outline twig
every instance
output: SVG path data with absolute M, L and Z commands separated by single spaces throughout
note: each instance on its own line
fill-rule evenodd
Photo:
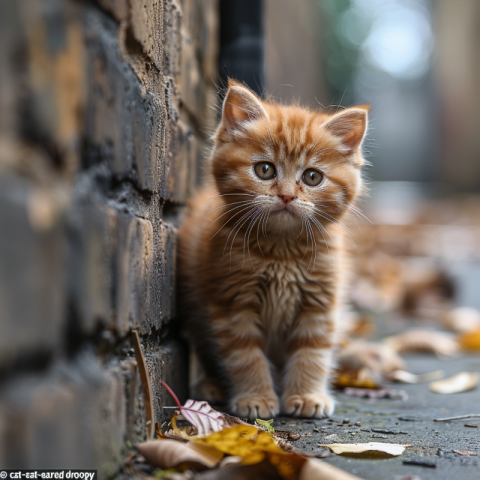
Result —
M 435 422 L 449 421 L 451 420 L 464 419 L 469 418 L 480 417 L 480 414 L 467 414 L 469 415 L 465 415 L 450 417 L 442 418 L 438 419 L 434 419 Z
M 132 330 L 132 340 L 139 373 L 140 377 L 143 394 L 145 410 L 145 416 L 147 432 L 147 435 L 149 439 L 153 438 L 154 430 L 154 415 L 150 380 L 144 356 L 142 350 L 139 337 L 137 330 Z

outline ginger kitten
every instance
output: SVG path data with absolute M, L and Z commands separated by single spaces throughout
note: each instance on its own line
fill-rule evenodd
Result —
M 337 318 L 345 285 L 345 251 L 342 218 L 352 206 L 362 186 L 360 169 L 364 161 L 361 148 L 367 127 L 368 106 L 349 108 L 332 115 L 295 106 L 284 106 L 261 100 L 243 85 L 230 80 L 223 105 L 222 120 L 216 131 L 210 166 L 210 182 L 191 200 L 187 214 L 179 232 L 179 272 L 180 308 L 184 310 L 187 332 L 208 375 L 226 387 L 231 411 L 237 415 L 251 418 L 271 418 L 281 411 L 296 416 L 321 418 L 334 412 L 334 401 L 328 391 L 333 349 L 336 342 Z

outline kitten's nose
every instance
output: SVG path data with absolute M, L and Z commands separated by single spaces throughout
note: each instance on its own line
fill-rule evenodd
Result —
M 295 197 L 291 195 L 279 195 L 279 196 L 284 202 L 286 204 L 290 203 Z

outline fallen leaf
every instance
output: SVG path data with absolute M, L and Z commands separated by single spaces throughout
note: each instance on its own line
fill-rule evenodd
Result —
M 429 382 L 440 379 L 444 377 L 444 371 L 440 370 L 429 373 L 417 375 L 403 370 L 394 370 L 388 377 L 389 380 L 395 381 L 408 384 L 416 384 Z
M 450 357 L 458 353 L 459 349 L 458 343 L 449 333 L 427 330 L 417 329 L 413 329 L 384 339 L 384 342 L 399 353 L 412 352 L 427 352 L 442 356 Z
M 220 462 L 224 455 L 216 449 L 203 445 L 199 445 L 192 442 L 184 443 L 168 439 L 152 440 L 141 443 L 137 445 L 138 450 L 152 466 L 164 469 L 177 468 L 183 471 L 188 468 L 195 467 L 213 468 Z
M 338 388 L 344 388 L 353 387 L 367 389 L 377 389 L 379 386 L 377 379 L 373 378 L 372 372 L 368 369 L 364 369 L 357 371 L 342 371 L 338 372 L 336 378 L 333 382 L 333 385 Z
M 480 329 L 480 312 L 476 309 L 468 307 L 460 307 L 443 313 L 443 326 L 448 329 L 459 332 L 470 332 L 475 330 L 479 333 Z
M 431 383 L 429 387 L 432 392 L 440 394 L 450 394 L 464 392 L 471 390 L 477 386 L 479 379 L 479 374 L 471 372 L 460 372 L 448 378 Z
M 477 453 L 475 452 L 467 451 L 453 450 L 453 452 L 458 454 L 462 456 L 477 456 Z
M 399 356 L 396 351 L 389 346 L 381 343 L 358 341 L 351 341 L 344 346 L 340 351 L 337 357 L 337 363 L 339 366 L 339 371 L 359 371 L 366 369 L 373 373 L 369 376 L 373 376 L 377 373 L 385 376 L 395 370 L 405 369 L 405 363 Z
M 182 415 L 197 431 L 194 431 L 188 428 L 181 429 L 177 427 L 176 422 L 178 415 L 177 413 L 174 414 L 171 421 L 174 434 L 179 437 L 189 439 L 194 436 L 202 437 L 212 433 L 221 431 L 224 427 L 239 424 L 249 425 L 239 418 L 224 414 L 214 409 L 205 401 L 197 401 L 190 399 L 186 401 L 185 405 L 181 405 L 177 397 L 167 384 L 162 381 L 162 384 L 172 396 L 177 404 L 179 411 Z
M 380 453 L 387 454 L 391 456 L 400 456 L 408 445 L 391 444 L 387 443 L 369 442 L 371 443 L 342 444 L 336 444 L 326 445 L 318 444 L 321 446 L 330 448 L 334 453 L 339 455 L 344 454 Z
M 459 343 L 461 347 L 465 350 L 469 350 L 471 351 L 476 350 L 480 350 L 480 329 L 472 331 L 462 334 L 459 338 Z
M 307 458 L 294 452 L 285 452 L 266 431 L 260 430 L 256 427 L 251 425 L 236 425 L 236 426 L 224 428 L 222 431 L 216 432 L 202 438 L 196 438 L 191 441 L 214 448 L 226 454 L 242 457 L 242 465 L 250 465 L 259 463 L 266 459 L 274 466 L 283 478 L 288 479 L 293 479 Z

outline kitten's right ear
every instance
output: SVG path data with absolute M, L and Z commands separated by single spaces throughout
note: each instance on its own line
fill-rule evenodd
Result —
M 228 132 L 232 133 L 237 130 L 241 131 L 244 130 L 247 123 L 262 118 L 268 118 L 268 115 L 263 106 L 259 98 L 249 90 L 235 82 L 229 82 L 229 86 L 224 100 L 222 112 L 222 122 Z

